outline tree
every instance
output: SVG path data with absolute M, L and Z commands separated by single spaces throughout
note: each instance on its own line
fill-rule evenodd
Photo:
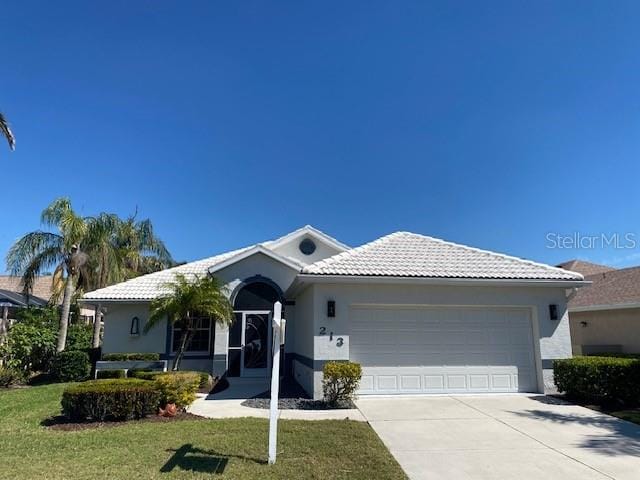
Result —
M 102 288 L 142 274 L 172 266 L 173 261 L 163 242 L 155 236 L 150 220 L 137 221 L 134 216 L 122 220 L 116 214 L 102 213 L 94 217 L 82 217 L 73 212 L 69 198 L 60 198 L 51 203 L 42 213 L 41 222 L 46 226 L 55 228 L 57 232 L 36 231 L 26 234 L 12 246 L 7 256 L 8 270 L 13 274 L 22 276 L 23 289 L 26 294 L 31 292 L 34 280 L 42 272 L 54 269 L 51 301 L 55 304 L 62 295 L 62 306 L 57 350 L 61 352 L 65 348 L 71 305 L 82 292 Z M 98 304 L 94 318 L 93 347 L 99 346 L 100 323 L 101 312 Z
M 2 113 L 0 113 L 0 131 L 7 141 L 11 150 L 15 150 L 15 138 L 10 128 L 6 119 Z
M 56 228 L 57 233 L 45 231 L 37 231 L 26 234 L 15 243 L 10 249 L 7 256 L 7 266 L 11 274 L 22 276 L 23 289 L 27 294 L 31 293 L 35 278 L 43 271 L 47 271 L 54 267 L 53 281 L 64 285 L 63 298 L 57 338 L 56 352 L 60 352 L 65 348 L 71 304 L 75 289 L 76 283 L 81 276 L 86 276 L 86 264 L 89 256 L 81 250 L 82 242 L 85 238 L 87 231 L 87 220 L 75 213 L 68 198 L 59 198 L 51 203 L 41 214 L 41 222 L 44 226 Z
M 150 220 L 137 221 L 133 215 L 124 220 L 113 214 L 102 213 L 97 216 L 88 219 L 87 237 L 85 243 L 85 248 L 89 257 L 89 265 L 87 269 L 87 281 L 81 287 L 85 290 L 99 289 L 132 278 L 141 274 L 149 273 L 167 268 L 173 265 L 173 260 L 165 245 L 155 234 Z M 94 348 L 99 347 L 101 319 L 101 307 L 97 304 L 94 316 L 94 324 L 92 344 Z
M 188 280 L 183 274 L 176 274 L 175 280 L 164 285 L 167 292 L 153 301 L 150 307 L 150 317 L 144 328 L 145 333 L 162 322 L 166 318 L 169 323 L 174 326 L 179 325 L 181 330 L 179 346 L 173 361 L 172 370 L 178 370 L 184 354 L 194 335 L 198 320 L 203 317 L 207 317 L 219 324 L 230 324 L 233 318 L 233 309 L 220 283 L 215 277 L 194 275 L 194 279 Z

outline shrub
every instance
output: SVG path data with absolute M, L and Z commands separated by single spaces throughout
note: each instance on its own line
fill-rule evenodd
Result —
M 106 380 L 94 380 L 85 382 L 67 387 L 63 393 L 61 404 L 63 415 L 72 420 L 77 421 L 95 420 L 93 421 L 139 419 L 156 412 L 159 403 L 160 395 L 153 383 L 144 380 L 126 379 L 110 379 Z
M 70 324 L 67 333 L 66 345 L 65 350 L 79 350 L 86 351 L 91 348 L 92 337 L 93 333 L 93 326 L 85 324 Z
M 160 355 L 157 353 L 107 353 L 109 354 L 104 354 L 102 360 L 107 361 L 157 361 L 160 359 Z
M 107 379 L 126 378 L 125 370 L 119 369 L 111 369 L 107 370 L 99 370 L 95 373 L 98 379 Z
M 362 372 L 360 364 L 351 362 L 328 362 L 324 365 L 323 372 L 323 392 L 325 401 L 331 405 L 352 401 L 355 397 L 355 393 L 360 383 Z
M 132 369 L 127 372 L 128 378 L 133 378 L 145 380 L 154 380 L 156 376 L 162 374 L 167 373 L 162 371 L 156 371 L 140 369 Z
M 18 384 L 23 383 L 25 379 L 22 371 L 18 369 L 9 367 L 0 367 L 0 387 L 7 387 Z
M 156 375 L 154 378 L 154 383 L 161 394 L 161 405 L 172 403 L 176 404 L 179 408 L 184 409 L 192 403 L 196 398 L 196 394 L 199 389 L 200 381 L 200 377 L 197 373 L 191 372 L 169 372 Z
M 197 371 L 195 372 L 199 377 L 200 381 L 199 384 L 199 390 L 203 390 L 210 391 L 213 387 L 214 383 L 213 378 L 208 372 Z
M 623 353 L 617 352 L 619 353 L 598 353 L 590 354 L 587 356 L 606 357 L 619 358 L 623 358 L 640 359 L 640 354 L 628 353 Z
M 76 351 L 64 351 L 57 354 L 52 361 L 51 373 L 57 380 L 62 382 L 77 381 L 82 381 L 88 378 L 90 371 L 90 366 L 89 357 L 86 352 Z
M 27 317 L 24 323 L 14 323 L 9 329 L 6 341 L 0 347 L 0 355 L 4 360 L 7 366 L 21 370 L 25 372 L 48 371 L 55 352 L 57 339 L 56 330 L 49 322 L 38 321 L 38 317 Z
M 640 360 L 631 358 L 622 358 L 594 356 L 590 357 L 575 357 L 571 359 L 559 360 L 554 361 L 554 381 L 559 390 L 572 397 L 604 403 L 621 402 L 631 405 L 636 404 L 640 401 Z

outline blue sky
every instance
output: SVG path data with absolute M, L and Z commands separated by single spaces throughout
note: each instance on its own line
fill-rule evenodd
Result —
M 0 108 L 10 120 L 18 140 L 15 153 L 0 147 L 3 205 L 0 254 L 22 233 L 38 228 L 39 212 L 54 198 L 67 194 L 81 214 L 109 211 L 151 218 L 177 260 L 190 260 L 281 235 L 309 223 L 353 246 L 397 230 L 408 230 L 550 263 L 576 257 L 621 265 L 640 264 L 639 181 L 640 167 L 640 2 L 409 2 L 201 2 L 113 1 L 105 2 L 11 2 L 3 5 L 0 34 L 5 53 L 0 83 Z M 637 248 L 550 249 L 547 235 L 635 234 Z

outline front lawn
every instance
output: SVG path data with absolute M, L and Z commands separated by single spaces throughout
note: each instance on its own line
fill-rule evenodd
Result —
M 190 420 L 163 422 L 131 422 L 121 425 L 74 431 L 55 430 L 42 426 L 42 421 L 59 414 L 63 384 L 0 391 L 0 478 L 23 479 L 41 478 L 52 479 L 87 479 L 91 478 L 134 479 L 208 478 L 231 479 L 372 479 L 405 479 L 405 475 L 370 427 L 365 423 L 350 421 L 303 421 L 281 420 L 279 424 L 279 451 L 277 465 L 266 465 L 268 422 L 262 419 Z
M 615 410 L 604 410 L 600 409 L 600 411 L 621 419 L 640 425 L 640 409 Z

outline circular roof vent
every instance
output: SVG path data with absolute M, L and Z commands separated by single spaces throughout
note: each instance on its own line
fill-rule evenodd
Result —
M 299 250 L 305 255 L 310 255 L 314 253 L 316 249 L 316 244 L 311 239 L 307 238 L 306 238 L 300 242 L 299 246 Z

